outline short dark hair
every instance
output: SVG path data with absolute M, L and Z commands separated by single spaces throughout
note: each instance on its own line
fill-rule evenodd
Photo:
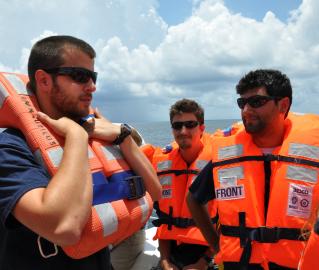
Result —
M 288 97 L 290 102 L 290 104 L 286 115 L 288 114 L 290 107 L 292 103 L 292 89 L 290 81 L 288 77 L 284 74 L 277 70 L 267 69 L 260 69 L 253 71 L 251 71 L 242 78 L 241 78 L 236 87 L 237 94 L 241 95 L 245 93 L 250 90 L 254 89 L 258 87 L 265 87 L 266 91 L 269 96 L 281 98 Z
M 170 121 L 172 124 L 172 121 L 175 115 L 179 115 L 183 113 L 193 113 L 200 124 L 204 124 L 204 110 L 196 101 L 188 99 L 181 99 L 171 106 L 170 111 Z
M 32 47 L 28 62 L 28 68 L 29 82 L 28 87 L 35 92 L 36 88 L 35 79 L 35 74 L 37 70 L 42 69 L 47 69 L 59 67 L 64 64 L 65 59 L 64 58 L 65 49 L 69 46 L 73 47 L 80 50 L 88 55 L 92 59 L 94 59 L 96 55 L 95 51 L 89 44 L 82 40 L 72 36 L 60 35 L 55 36 L 51 36 L 38 41 Z

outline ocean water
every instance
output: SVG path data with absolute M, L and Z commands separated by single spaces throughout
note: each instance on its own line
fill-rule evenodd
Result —
M 146 143 L 149 143 L 153 145 L 162 147 L 170 143 L 173 139 L 171 128 L 169 121 L 164 121 L 162 122 L 133 122 L 129 124 L 136 128 L 143 137 Z M 235 119 L 227 119 L 223 120 L 206 120 L 205 123 L 206 128 L 206 132 L 212 133 L 218 129 L 223 129 L 229 127 L 233 123 L 240 121 Z

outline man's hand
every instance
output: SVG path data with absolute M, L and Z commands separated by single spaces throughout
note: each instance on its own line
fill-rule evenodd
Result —
M 73 134 L 79 133 L 77 134 L 85 133 L 82 127 L 74 121 L 66 117 L 63 117 L 57 120 L 53 119 L 47 115 L 41 112 L 37 112 L 37 118 L 43 123 L 47 124 L 54 132 L 61 136 L 65 138 L 69 133 L 73 132 Z
M 161 266 L 163 270 L 178 270 L 178 267 L 177 267 L 173 264 L 167 260 L 161 260 Z
M 95 121 L 93 131 L 89 132 L 89 136 L 92 138 L 100 139 L 109 142 L 113 142 L 120 133 L 120 126 L 112 123 L 109 120 L 102 116 L 98 110 L 99 109 L 95 109 L 94 112 L 95 117 Z

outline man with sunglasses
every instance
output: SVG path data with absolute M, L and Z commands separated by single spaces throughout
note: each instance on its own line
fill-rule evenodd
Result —
M 171 269 L 207 269 L 207 267 L 212 267 L 212 258 L 206 242 L 191 217 L 185 201 L 187 190 L 195 177 L 211 158 L 211 139 L 210 135 L 204 132 L 204 110 L 197 102 L 187 99 L 182 99 L 173 104 L 170 109 L 170 121 L 175 142 L 162 149 L 158 148 L 152 148 L 147 154 L 157 172 L 162 188 L 162 197 L 159 201 L 154 203 L 154 208 L 159 218 L 152 223 L 158 228 L 154 238 L 159 240 L 160 259 L 159 268 L 166 270 Z M 213 221 L 215 216 L 213 209 L 209 206 L 208 211 Z
M 104 270 L 111 269 L 109 250 L 105 248 L 85 258 L 79 259 L 72 259 L 66 255 L 60 246 L 73 245 L 79 241 L 84 227 L 90 218 L 92 203 L 92 176 L 89 166 L 88 148 L 89 138 L 94 138 L 118 144 L 123 154 L 133 170 L 143 178 L 146 188 L 154 200 L 160 196 L 160 189 L 155 172 L 150 164 L 131 137 L 129 130 L 111 123 L 95 110 L 95 123 L 88 132 L 80 125 L 82 118 L 89 114 L 93 94 L 96 89 L 97 74 L 94 70 L 95 51 L 91 46 L 82 40 L 69 36 L 52 36 L 39 41 L 32 47 L 28 64 L 29 81 L 28 88 L 35 95 L 41 111 L 37 113 L 37 118 L 57 134 L 64 137 L 63 155 L 55 174 L 51 177 L 43 163 L 29 147 L 21 131 L 12 128 L 8 128 L 0 134 L 0 270 L 66 269 L 71 270 Z
M 273 269 L 289 270 L 296 269 L 304 244 L 301 231 L 312 211 L 311 203 L 316 201 L 318 196 L 318 154 L 312 154 L 319 152 L 319 142 L 316 135 L 319 131 L 319 124 L 318 117 L 314 115 L 297 115 L 292 113 L 288 114 L 292 100 L 292 90 L 290 82 L 287 76 L 276 70 L 261 70 L 250 72 L 242 78 L 236 86 L 237 92 L 240 96 L 237 101 L 243 121 L 243 127 L 236 127 L 235 133 L 227 137 L 215 138 L 212 145 L 213 151 L 212 160 L 201 172 L 191 187 L 187 199 L 188 204 L 194 219 L 212 248 L 216 254 L 215 261 L 224 263 L 224 270 L 249 269 Z M 220 228 L 220 239 L 216 238 L 217 233 L 212 225 L 207 221 L 208 217 L 205 211 L 206 202 L 212 202 L 216 205 L 219 216 Z

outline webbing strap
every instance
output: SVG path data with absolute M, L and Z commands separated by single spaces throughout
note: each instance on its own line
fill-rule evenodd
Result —
M 143 179 L 139 176 L 134 175 L 132 171 L 125 171 L 113 175 L 107 179 L 102 172 L 97 172 L 92 174 L 93 182 L 93 201 L 92 205 L 97 205 L 118 200 L 123 199 L 135 199 L 143 197 L 145 194 L 145 187 L 143 181 Z
M 197 170 L 189 170 L 185 169 L 181 170 L 175 170 L 171 169 L 169 170 L 161 171 L 156 174 L 159 176 L 169 174 L 176 174 L 174 175 L 179 176 L 185 174 L 189 175 L 190 174 L 198 175 L 199 173 L 199 171 Z
M 284 156 L 280 155 L 266 154 L 267 155 L 253 156 L 245 156 L 224 160 L 211 163 L 213 168 L 220 166 L 236 163 L 248 161 L 270 161 L 268 162 L 275 161 L 279 161 L 293 163 L 297 164 L 310 166 L 312 167 L 319 168 L 319 162 L 315 161 L 308 160 L 300 158 Z
M 264 184 L 264 216 L 265 220 L 267 220 L 267 216 L 269 203 L 270 192 L 270 188 L 271 170 L 271 164 L 269 160 L 265 160 L 264 163 L 264 175 L 265 179 Z
M 171 230 L 173 224 L 175 227 L 182 228 L 187 228 L 191 226 L 196 226 L 195 222 L 194 220 L 190 218 L 174 217 L 172 216 L 173 212 L 173 208 L 171 206 L 169 209 L 169 214 L 166 213 L 160 210 L 158 202 L 154 202 L 154 208 L 156 211 L 156 213 L 159 218 L 155 220 L 151 221 L 155 227 L 158 227 L 164 224 L 168 224 L 168 230 Z M 218 220 L 218 216 L 211 218 L 212 225 L 213 224 L 217 223 Z

